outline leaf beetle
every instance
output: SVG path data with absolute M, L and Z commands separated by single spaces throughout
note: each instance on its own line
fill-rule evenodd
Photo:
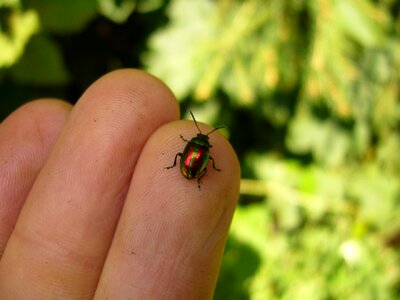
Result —
M 210 155 L 210 150 L 209 150 L 212 146 L 209 142 L 209 137 L 208 135 L 217 130 L 226 127 L 222 126 L 217 127 L 208 133 L 207 134 L 203 134 L 200 129 L 192 112 L 193 111 L 189 111 L 199 132 L 195 137 L 193 137 L 190 141 L 185 139 L 182 135 L 180 135 L 181 139 L 187 143 L 182 153 L 180 152 L 176 154 L 174 161 L 172 166 L 165 167 L 165 169 L 170 169 L 176 166 L 178 155 L 180 158 L 180 170 L 183 176 L 187 179 L 197 179 L 198 187 L 200 191 L 201 180 L 207 172 L 206 166 L 209 160 L 213 161 L 212 162 L 213 169 L 217 171 L 221 171 L 221 169 L 218 169 L 215 165 L 214 159 Z

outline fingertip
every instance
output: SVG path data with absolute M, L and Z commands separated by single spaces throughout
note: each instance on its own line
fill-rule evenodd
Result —
M 0 170 L 0 188 L 1 192 L 0 205 L 2 208 L 0 211 L 0 257 L 4 250 L 6 243 L 10 236 L 22 207 L 29 192 L 36 178 L 67 119 L 71 109 L 71 105 L 63 101 L 55 99 L 39 99 L 28 103 L 20 107 L 2 122 L 0 128 Z
M 36 136 L 31 132 L 34 130 L 39 130 L 50 134 L 54 131 L 59 132 L 61 126 L 63 126 L 72 108 L 72 105 L 65 101 L 54 98 L 42 98 L 28 102 L 20 107 L 4 120 L 2 123 L 3 132 L 8 132 L 10 127 L 10 131 L 22 131 L 27 133 L 27 136 Z
M 163 297 L 188 299 L 192 298 L 206 299 L 212 296 L 229 227 L 238 196 L 240 171 L 236 154 L 225 137 L 218 133 L 210 135 L 211 153 L 220 172 L 212 169 L 212 162 L 208 162 L 209 171 L 204 177 L 199 191 L 196 179 L 188 180 L 183 177 L 179 169 L 179 160 L 174 168 L 165 169 L 173 164 L 176 154 L 182 151 L 187 143 L 180 138 L 180 134 L 189 139 L 199 133 L 193 123 L 188 121 L 174 121 L 164 125 L 154 132 L 148 140 L 143 149 L 133 175 L 130 188 L 99 285 L 98 298 L 117 298 L 121 295 L 130 294 L 137 298 L 152 299 Z M 212 130 L 204 125 L 198 124 L 205 133 Z
M 127 69 L 116 70 L 106 74 L 93 83 L 82 96 L 76 105 L 83 108 L 82 111 L 94 105 L 102 106 L 106 108 L 106 104 L 111 107 L 115 107 L 111 102 L 119 104 L 121 110 L 134 110 L 138 113 L 147 113 L 152 110 L 154 120 L 161 124 L 179 118 L 180 111 L 178 103 L 175 97 L 169 88 L 160 80 L 154 76 L 144 71 L 136 69 Z M 145 115 L 142 119 L 146 119 Z
M 201 180 L 200 190 L 196 179 L 186 179 L 182 174 L 179 166 L 180 160 L 177 161 L 176 167 L 168 170 L 163 169 L 158 175 L 158 186 L 162 190 L 161 194 L 164 195 L 164 200 L 179 210 L 181 215 L 186 215 L 188 221 L 193 227 L 193 233 L 199 235 L 199 239 L 204 241 L 209 238 L 217 240 L 226 237 L 239 195 L 240 177 L 240 165 L 235 151 L 224 135 L 220 131 L 215 131 L 209 137 L 209 142 L 212 146 L 209 150 L 217 168 L 222 171 L 215 170 L 210 159 L 206 166 L 207 172 Z M 190 140 L 197 135 L 198 131 L 192 121 L 177 121 L 166 124 L 162 127 L 152 136 L 148 146 L 156 148 L 155 144 L 162 145 L 159 157 L 161 166 L 171 165 L 176 154 L 183 152 L 187 143 L 180 138 L 182 134 L 186 140 Z M 213 128 L 199 122 L 201 132 L 210 132 Z M 202 227 L 197 224 L 207 224 Z

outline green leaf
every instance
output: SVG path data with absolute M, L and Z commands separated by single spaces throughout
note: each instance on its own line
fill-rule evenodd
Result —
M 162 79 L 172 90 L 178 98 L 184 98 L 193 90 L 200 78 L 202 71 L 211 57 L 203 52 L 204 48 L 208 46 L 213 33 L 213 21 L 212 17 L 215 13 L 216 8 L 216 4 L 210 1 L 196 0 L 191 1 L 181 0 L 177 0 L 172 2 L 168 10 L 168 15 L 171 20 L 170 24 L 156 33 L 150 38 L 149 43 L 150 52 L 146 53 L 143 59 L 147 69 L 151 73 Z M 207 74 L 207 77 L 213 77 L 213 74 Z
M 62 0 L 24 0 L 24 7 L 35 9 L 39 15 L 42 28 L 46 31 L 61 33 L 66 33 L 78 31 L 85 27 L 88 23 L 97 13 L 97 0 L 70 0 L 66 1 Z
M 124 0 L 120 1 L 114 0 L 98 0 L 99 8 L 100 12 L 105 16 L 113 21 L 117 23 L 124 23 L 131 14 L 135 8 L 137 4 L 137 0 Z
M 13 9 L 10 13 L 9 19 L 9 24 L 8 24 L 10 28 L 9 32 L 4 32 L 0 26 L 0 68 L 9 66 L 15 63 L 23 53 L 25 45 L 29 40 L 32 35 L 38 30 L 38 18 L 36 13 L 32 10 L 30 10 L 23 12 Z
M 0 7 L 15 7 L 19 6 L 20 2 L 19 0 L 0 0 Z
M 165 1 L 163 0 L 138 0 L 137 3 L 137 11 L 141 13 L 147 13 L 158 9 L 163 5 Z
M 354 0 L 350 1 L 346 0 L 338 0 L 340 1 L 335 1 L 336 5 L 335 7 L 337 16 L 337 22 L 342 26 L 343 30 L 353 38 L 360 43 L 365 46 L 377 46 L 381 44 L 383 40 L 384 35 L 376 21 L 375 21 L 370 17 L 368 16 L 366 6 L 368 5 L 368 1 L 362 0 Z
M 44 35 L 35 35 L 30 41 L 27 46 L 24 54 L 18 62 L 11 68 L 11 74 L 16 81 L 26 84 L 41 85 L 56 85 L 65 84 L 68 80 L 68 72 L 64 64 L 62 56 L 56 44 Z
M 400 207 L 397 203 L 397 198 L 400 191 L 400 185 L 397 177 L 392 176 L 388 173 L 383 173 L 376 164 L 367 165 L 367 164 L 357 172 L 350 182 L 350 192 L 353 199 L 356 199 L 359 204 L 359 210 L 360 218 L 369 224 L 373 224 L 373 226 L 379 227 L 383 230 L 396 229 L 399 225 L 398 216 L 400 213 Z

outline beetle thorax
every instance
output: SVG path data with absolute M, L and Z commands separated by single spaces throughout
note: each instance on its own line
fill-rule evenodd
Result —
M 209 138 L 208 136 L 204 134 L 198 133 L 196 137 L 193 137 L 190 141 L 190 142 L 204 147 L 209 148 L 211 147 L 208 140 L 209 140 Z

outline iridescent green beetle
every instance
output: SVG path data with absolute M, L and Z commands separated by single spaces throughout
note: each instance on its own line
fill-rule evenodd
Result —
M 217 171 L 221 171 L 221 169 L 218 169 L 215 165 L 214 159 L 209 155 L 212 145 L 209 143 L 209 139 L 208 135 L 217 130 L 225 127 L 226 126 L 221 126 L 214 129 L 210 132 L 206 134 L 203 134 L 200 129 L 192 112 L 190 111 L 192 117 L 199 132 L 196 136 L 191 139 L 190 141 L 185 139 L 182 135 L 180 135 L 181 139 L 187 143 L 182 153 L 177 153 L 175 157 L 174 162 L 172 166 L 165 167 L 167 170 L 176 166 L 177 157 L 180 156 L 180 170 L 183 176 L 187 179 L 197 179 L 199 191 L 200 189 L 201 180 L 207 172 L 206 166 L 209 160 L 213 161 L 212 162 L 213 169 Z

